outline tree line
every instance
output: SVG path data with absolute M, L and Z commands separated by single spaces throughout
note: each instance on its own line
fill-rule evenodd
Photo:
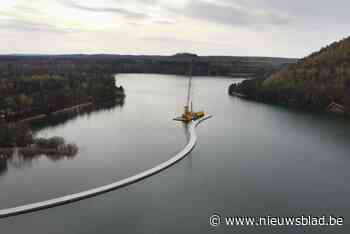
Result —
M 17 121 L 24 118 L 41 114 L 47 114 L 65 108 L 88 102 L 102 102 L 125 96 L 123 87 L 116 87 L 114 76 L 105 74 L 96 75 L 80 74 L 58 75 L 34 75 L 16 78 L 0 78 L 0 121 L 10 122 Z
M 52 56 L 48 55 L 36 56 L 0 56 L 0 77 L 7 78 L 36 75 L 55 74 L 63 75 L 69 73 L 75 73 L 79 74 L 84 73 L 92 74 L 107 73 L 150 73 L 188 75 L 188 60 L 194 58 L 195 62 L 195 66 L 193 66 L 193 75 L 216 76 L 235 76 L 248 75 L 255 76 L 269 74 L 274 71 L 287 64 L 296 62 L 296 59 L 254 57 L 197 56 L 193 54 L 183 53 L 172 56 L 142 56 L 120 55 L 70 55 Z
M 344 106 L 345 111 L 350 112 L 350 37 L 325 47 L 307 57 L 300 60 L 295 64 L 292 64 L 267 78 L 248 80 L 236 85 L 231 85 L 229 90 L 231 94 L 238 93 L 242 93 L 248 97 L 256 100 L 276 103 L 303 108 L 319 110 L 325 110 L 332 102 Z

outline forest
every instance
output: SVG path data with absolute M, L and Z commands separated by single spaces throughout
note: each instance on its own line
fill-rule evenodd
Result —
M 18 149 L 20 154 L 31 157 L 42 154 L 49 155 L 57 155 L 74 156 L 78 151 L 78 147 L 71 143 L 67 144 L 63 138 L 57 137 L 46 139 L 34 137 L 32 130 L 26 122 L 39 117 L 53 116 L 56 114 L 75 107 L 83 108 L 87 105 L 97 104 L 119 100 L 123 102 L 125 95 L 124 88 L 115 86 L 115 79 L 113 75 L 107 74 L 99 74 L 73 73 L 64 75 L 58 74 L 46 74 L 30 75 L 7 78 L 0 78 L 0 156 L 9 156 L 13 154 L 15 146 Z
M 125 96 L 123 87 L 116 87 L 114 77 L 111 75 L 101 74 L 97 75 L 79 74 L 55 75 L 44 74 L 46 75 L 34 75 L 15 78 L 6 78 L 0 79 L 0 122 L 13 122 L 37 115 L 43 114 L 47 115 L 58 110 L 69 107 L 85 103 L 94 102 L 92 103 L 109 101 L 119 97 Z
M 54 74 L 63 75 L 67 73 L 72 74 L 79 74 L 83 73 L 94 74 L 107 73 L 111 74 L 124 73 L 145 73 L 166 74 L 187 75 L 189 59 L 194 60 L 193 75 L 198 76 L 217 76 L 240 77 L 249 77 L 266 76 L 286 65 L 296 62 L 297 59 L 261 57 L 242 57 L 238 56 L 234 57 L 226 56 L 199 56 L 194 54 L 184 53 L 180 53 L 170 56 L 151 56 L 141 55 L 137 56 L 129 55 L 113 55 L 106 54 L 86 55 L 82 54 L 78 55 L 6 55 L 0 56 L 0 77 L 9 78 L 32 75 Z
M 327 46 L 294 64 L 292 64 L 280 71 L 276 72 L 267 78 L 266 77 L 258 79 L 246 80 L 239 84 L 234 84 L 230 86 L 229 93 L 233 95 L 240 94 L 255 100 L 274 103 L 306 109 L 317 110 L 328 110 L 330 105 L 335 105 L 343 112 L 350 112 L 350 37 Z

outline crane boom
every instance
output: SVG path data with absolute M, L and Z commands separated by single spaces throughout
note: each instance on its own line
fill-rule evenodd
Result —
M 193 70 L 193 66 L 194 60 L 191 60 L 189 72 L 188 79 L 187 101 L 185 106 L 184 107 L 184 111 L 181 117 L 174 118 L 174 120 L 183 122 L 188 123 L 194 120 L 201 118 L 205 116 L 205 112 L 203 111 L 196 112 L 193 110 L 193 106 L 191 94 L 192 90 L 192 83 L 193 75 L 192 77 Z
M 190 65 L 189 76 L 188 90 L 187 97 L 187 107 L 193 106 L 191 104 L 191 97 L 192 81 L 192 73 L 193 67 L 193 63 L 192 61 Z M 191 110 L 192 112 L 192 107 Z

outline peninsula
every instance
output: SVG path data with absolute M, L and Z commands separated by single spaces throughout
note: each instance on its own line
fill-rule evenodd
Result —
M 56 137 L 48 139 L 36 138 L 28 124 L 30 121 L 41 119 L 47 116 L 55 115 L 100 103 L 118 100 L 122 102 L 125 96 L 124 89 L 115 85 L 115 80 L 113 75 L 105 74 L 97 74 L 75 73 L 62 75 L 58 74 L 40 74 L 34 75 L 0 78 L 0 157 L 5 158 L 11 157 L 15 151 L 26 157 L 30 157 L 41 154 L 48 155 L 57 155 L 74 156 L 78 151 L 78 147 L 74 144 L 65 142 L 64 138 Z

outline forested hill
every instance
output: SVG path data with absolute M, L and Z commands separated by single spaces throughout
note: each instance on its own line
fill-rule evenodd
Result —
M 279 69 L 285 65 L 296 62 L 296 59 L 260 57 L 240 57 L 218 56 L 199 56 L 191 54 L 184 53 L 171 56 L 150 56 L 142 55 L 138 56 L 126 55 L 110 55 L 106 54 L 88 55 L 79 54 L 75 55 L 4 55 L 0 56 L 0 78 L 7 78 L 25 75 L 78 73 L 147 73 L 176 74 L 183 75 L 188 74 L 189 68 L 189 58 L 194 59 L 193 75 L 217 76 L 250 77 L 265 76 Z
M 336 104 L 337 111 L 344 111 L 349 112 L 350 108 L 350 37 L 336 42 L 305 58 L 272 75 L 269 79 L 258 79 L 246 81 L 238 85 L 232 85 L 230 88 L 230 94 L 240 93 L 250 98 L 257 100 L 277 103 L 292 106 L 321 110 L 325 110 L 331 103 Z

